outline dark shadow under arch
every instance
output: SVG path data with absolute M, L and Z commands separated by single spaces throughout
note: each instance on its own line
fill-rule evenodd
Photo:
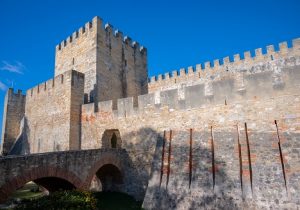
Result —
M 115 165 L 111 164 L 105 164 L 107 165 L 103 165 L 96 173 L 97 178 L 101 181 L 102 189 L 102 191 L 118 191 L 120 190 L 120 186 L 123 182 L 123 178 L 121 172 Z
M 13 192 L 22 187 L 28 182 L 33 181 L 40 184 L 51 192 L 61 189 L 75 189 L 79 188 L 79 189 L 83 188 L 83 184 L 81 180 L 73 173 L 60 168 L 56 168 L 51 166 L 36 168 L 26 171 L 18 176 L 14 177 L 7 181 L 5 185 L 0 188 L 0 203 L 5 202 Z M 52 185 L 55 181 L 59 181 L 58 182 L 57 186 L 49 186 L 50 183 L 46 184 L 47 181 L 52 183 Z
M 95 177 L 102 183 L 97 174 L 98 172 L 98 175 L 102 175 L 104 173 L 102 172 L 99 173 L 100 168 L 109 169 L 105 171 L 108 172 L 110 172 L 109 171 L 113 173 L 115 172 L 114 180 L 117 180 L 117 185 L 122 184 L 125 179 L 126 174 L 124 172 L 122 165 L 123 160 L 117 155 L 113 153 L 109 153 L 111 154 L 107 154 L 103 155 L 100 160 L 96 162 L 90 170 L 86 179 L 83 186 L 85 186 L 82 188 L 90 189 L 91 184 L 93 180 Z M 105 168 L 109 165 L 111 165 L 114 167 Z M 122 177 L 122 179 L 119 178 Z M 120 181 L 121 179 L 122 181 L 122 182 Z
M 42 186 L 43 187 L 51 193 L 59 190 L 72 190 L 77 188 L 73 185 L 73 184 L 66 180 L 61 178 L 53 177 L 44 177 L 35 180 L 31 180 L 34 182 L 38 185 Z

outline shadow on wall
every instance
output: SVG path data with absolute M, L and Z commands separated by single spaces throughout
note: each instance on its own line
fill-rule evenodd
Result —
M 141 192 L 141 200 L 144 200 L 143 207 L 147 209 L 206 209 L 238 209 L 236 201 L 240 199 L 234 193 L 241 194 L 239 182 L 230 178 L 226 170 L 218 170 L 212 171 L 213 166 L 212 162 L 215 164 L 223 164 L 222 168 L 226 168 L 226 162 L 216 157 L 212 160 L 212 151 L 210 146 L 204 147 L 201 140 L 209 141 L 209 133 L 202 134 L 198 132 L 193 134 L 194 138 L 191 148 L 189 141 L 190 137 L 188 131 L 176 131 L 170 144 L 170 136 L 167 137 L 150 128 L 143 128 L 135 132 L 128 133 L 122 136 L 123 142 L 122 147 L 126 149 L 134 166 L 136 174 L 134 174 L 134 184 L 141 184 L 141 186 L 133 186 L 133 188 Z M 163 160 L 163 168 L 162 165 L 162 158 Z
M 148 183 L 151 176 L 151 167 L 153 159 L 153 155 L 156 154 L 156 150 L 159 146 L 157 145 L 161 142 L 158 139 L 162 138 L 156 131 L 151 128 L 142 128 L 137 131 L 135 131 L 123 134 L 121 132 L 122 144 L 122 148 L 126 150 L 128 157 L 128 162 L 126 167 L 133 168 L 129 174 L 127 171 L 125 183 L 130 181 L 130 187 L 126 189 L 126 193 L 135 197 L 136 200 L 143 201 L 144 199 Z
M 28 128 L 27 118 L 25 117 L 22 118 L 20 125 L 20 133 L 17 138 L 11 149 L 8 154 L 9 155 L 25 155 L 30 153 L 30 146 L 28 140 L 28 136 L 29 136 L 27 132 L 29 132 L 29 126 Z
M 193 132 L 192 148 L 190 142 L 190 134 L 188 130 L 173 131 L 172 135 L 168 131 L 166 135 L 158 133 L 151 128 L 142 128 L 137 131 L 126 133 L 120 135 L 122 140 L 119 145 L 126 150 L 125 156 L 120 156 L 122 158 L 121 176 L 124 172 L 122 183 L 116 179 L 121 191 L 133 196 L 138 200 L 144 200 L 143 206 L 147 209 L 194 209 L 203 208 L 216 209 L 220 208 L 225 209 L 237 209 L 237 203 L 241 193 L 239 181 L 232 179 L 232 174 L 227 174 L 230 169 L 226 170 L 228 166 L 227 156 L 212 156 L 212 150 L 211 145 L 207 143 L 210 139 L 210 132 Z M 111 167 L 97 174 L 98 178 L 102 178 L 102 181 L 110 177 L 121 177 Z M 21 137 L 16 143 L 15 147 L 17 148 L 17 144 L 25 145 L 26 139 Z M 213 173 L 212 166 L 214 161 L 216 165 L 222 165 L 222 167 Z M 109 132 L 110 140 L 114 138 L 115 132 Z M 222 134 L 222 138 L 228 139 L 231 134 Z M 235 168 L 238 169 L 238 163 L 234 162 Z M 115 179 L 109 179 L 105 181 L 109 183 Z M 234 156 L 233 153 L 228 152 L 228 156 Z M 100 168 L 99 166 L 93 175 L 95 175 Z M 26 123 L 24 123 L 23 131 L 26 127 Z

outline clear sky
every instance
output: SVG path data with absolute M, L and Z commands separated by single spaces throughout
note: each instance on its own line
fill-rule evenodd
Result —
M 55 46 L 68 36 L 95 16 L 100 16 L 105 22 L 109 22 L 116 28 L 120 29 L 124 33 L 148 48 L 148 58 L 149 76 L 155 75 L 169 71 L 228 56 L 250 50 L 272 44 L 276 44 L 282 41 L 286 41 L 290 44 L 292 39 L 300 37 L 300 0 L 208 0 L 204 1 L 200 0 L 169 1 L 157 0 L 120 1 L 116 0 L 111 1 L 73 0 L 69 1 L 61 0 L 0 0 L 0 119 L 2 119 L 3 107 L 5 92 L 8 87 L 25 90 L 54 76 L 54 56 Z

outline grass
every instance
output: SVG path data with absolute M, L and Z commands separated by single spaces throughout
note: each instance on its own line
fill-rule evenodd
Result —
M 20 189 L 16 191 L 12 194 L 11 198 L 16 199 L 26 199 L 35 198 L 39 198 L 43 196 L 43 193 L 38 190 L 38 185 L 37 185 L 33 182 L 29 182 Z

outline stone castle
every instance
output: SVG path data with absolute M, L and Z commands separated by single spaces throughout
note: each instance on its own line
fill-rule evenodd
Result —
M 280 43 L 278 49 L 271 45 L 267 47 L 265 52 L 260 48 L 255 50 L 255 56 L 246 51 L 243 56 L 238 55 L 197 65 L 148 79 L 147 58 L 147 49 L 115 29 L 109 24 L 103 24 L 100 18 L 96 17 L 55 47 L 55 77 L 26 91 L 25 95 L 20 91 L 8 90 L 5 100 L 2 134 L 2 154 L 3 168 L 11 155 L 21 155 L 25 158 L 38 153 L 43 153 L 56 155 L 68 151 L 86 151 L 96 149 L 103 151 L 125 151 L 128 156 L 118 161 L 131 160 L 122 165 L 120 171 L 128 180 L 126 187 L 113 178 L 118 185 L 117 190 L 125 192 L 144 202 L 142 207 L 149 209 L 300 209 L 300 39 L 294 39 L 290 47 L 286 42 Z M 97 175 L 90 183 L 79 185 L 83 188 L 97 186 Z M 3 189 L 10 179 L 0 180 L 0 196 Z M 119 165 L 112 157 L 105 160 L 112 161 L 111 165 Z M 137 173 L 126 172 L 127 168 L 133 168 Z M 77 155 L 83 162 L 90 159 Z M 110 168 L 108 174 L 113 175 L 115 169 Z

